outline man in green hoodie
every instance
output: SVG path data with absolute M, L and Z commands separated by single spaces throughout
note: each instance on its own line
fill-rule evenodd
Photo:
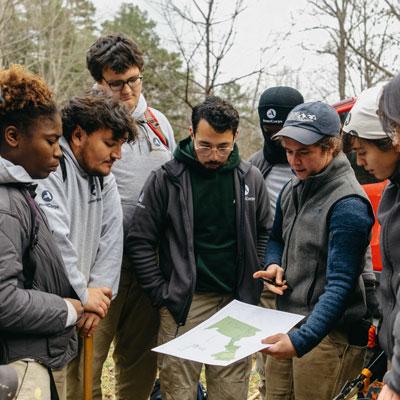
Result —
M 186 332 L 211 316 L 235 298 L 251 304 L 258 304 L 262 286 L 260 282 L 252 281 L 252 272 L 256 270 L 261 260 L 271 220 L 268 196 L 261 173 L 248 163 L 241 160 L 235 142 L 238 130 L 239 115 L 232 105 L 217 97 L 210 97 L 193 109 L 190 136 L 179 143 L 173 159 L 151 174 L 144 187 L 131 222 L 126 244 L 126 251 L 133 264 L 140 283 L 152 301 L 160 310 L 159 344 L 164 343 Z M 202 364 L 164 355 L 159 358 L 161 390 L 163 399 L 191 400 L 195 398 Z M 249 357 L 227 367 L 206 366 L 207 387 L 209 399 L 246 399 L 251 365 Z

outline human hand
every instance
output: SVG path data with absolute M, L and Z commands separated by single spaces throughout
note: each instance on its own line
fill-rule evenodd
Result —
M 65 300 L 72 304 L 77 314 L 77 321 L 80 319 L 84 311 L 84 309 L 81 302 L 78 300 L 70 298 L 64 298 L 64 300 Z
M 112 292 L 110 288 L 104 287 L 99 288 L 88 288 L 88 300 L 84 307 L 85 311 L 97 313 L 103 319 L 106 315 L 110 306 L 112 296 Z
M 400 400 L 400 395 L 394 391 L 387 385 L 385 384 L 382 389 L 378 397 L 378 400 Z
M 273 280 L 275 283 L 275 285 L 268 283 L 264 281 L 264 287 L 265 287 L 272 292 L 279 295 L 283 295 L 284 291 L 289 288 L 284 279 L 283 280 L 284 274 L 284 270 L 279 265 L 275 264 L 270 264 L 266 270 L 261 270 L 257 271 L 253 274 L 253 278 L 258 279 L 264 279 Z
M 80 320 L 78 321 L 77 326 L 80 336 L 91 336 L 95 331 L 101 319 L 101 317 L 96 313 L 89 312 L 85 312 Z
M 270 336 L 262 340 L 262 343 L 267 344 L 271 344 L 273 345 L 265 349 L 261 350 L 264 353 L 272 356 L 278 359 L 289 359 L 297 356 L 296 351 L 288 335 L 280 333 L 275 335 Z

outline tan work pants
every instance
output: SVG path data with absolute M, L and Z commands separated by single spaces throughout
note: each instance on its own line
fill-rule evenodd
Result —
M 159 323 L 159 317 L 158 310 L 152 306 L 149 299 L 139 285 L 126 260 L 124 260 L 122 268 L 118 295 L 112 302 L 108 314 L 100 323 L 94 335 L 93 384 L 93 400 L 102 400 L 101 383 L 101 377 L 103 365 L 107 357 L 111 343 L 114 339 L 114 347 L 113 358 L 115 363 L 116 399 L 121 400 L 147 400 L 153 388 L 157 370 L 157 355 L 150 349 L 156 346 Z M 70 363 L 68 370 L 67 390 L 68 394 L 68 400 L 74 400 L 82 398 L 83 360 L 83 350 L 79 358 Z
M 51 396 L 50 389 L 50 377 L 48 369 L 39 363 L 34 361 L 28 361 L 20 360 L 8 364 L 15 368 L 18 378 L 18 387 L 17 394 L 15 398 L 17 400 L 50 400 Z
M 163 400 L 195 400 L 197 393 L 197 386 L 202 368 L 201 363 L 186 360 L 175 357 L 159 354 L 159 370 L 161 389 Z M 206 384 L 209 400 L 243 400 L 247 399 L 249 380 L 251 369 L 251 356 L 225 367 L 205 365 Z M 232 296 L 207 293 L 205 294 L 195 294 L 189 312 L 186 324 L 178 329 L 178 337 L 213 315 L 232 300 Z M 159 344 L 163 344 L 174 338 L 177 330 L 177 324 L 168 310 L 164 307 L 160 311 Z
M 365 348 L 349 345 L 347 339 L 343 333 L 336 330 L 330 333 L 319 345 L 301 358 L 294 358 L 290 360 L 278 360 L 268 356 L 265 373 L 266 383 L 266 400 L 308 400 L 312 399 L 325 400 L 332 400 L 339 392 L 346 381 L 355 377 L 359 374 L 363 366 L 365 352 Z
M 265 378 L 265 369 L 268 357 L 265 353 L 259 352 L 256 355 L 256 370 L 259 376 L 259 384 L 258 389 L 260 394 L 259 399 L 261 400 L 265 400 L 266 387 Z M 277 295 L 266 289 L 264 289 L 261 296 L 260 301 L 260 306 L 270 309 L 276 309 L 276 297 Z

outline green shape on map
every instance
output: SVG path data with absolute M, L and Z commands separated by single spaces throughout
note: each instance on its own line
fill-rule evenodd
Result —
M 221 334 L 230 338 L 230 342 L 225 346 L 225 351 L 220 352 L 212 355 L 215 359 L 223 361 L 228 361 L 234 359 L 236 352 L 240 347 L 235 345 L 235 343 L 243 338 L 248 337 L 254 336 L 260 329 L 242 322 L 234 318 L 228 316 L 216 323 L 208 327 L 207 329 L 215 329 Z

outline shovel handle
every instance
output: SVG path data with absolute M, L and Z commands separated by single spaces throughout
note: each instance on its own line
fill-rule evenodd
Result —
M 92 394 L 93 372 L 93 336 L 84 336 L 84 360 L 83 383 L 83 400 L 92 400 Z

